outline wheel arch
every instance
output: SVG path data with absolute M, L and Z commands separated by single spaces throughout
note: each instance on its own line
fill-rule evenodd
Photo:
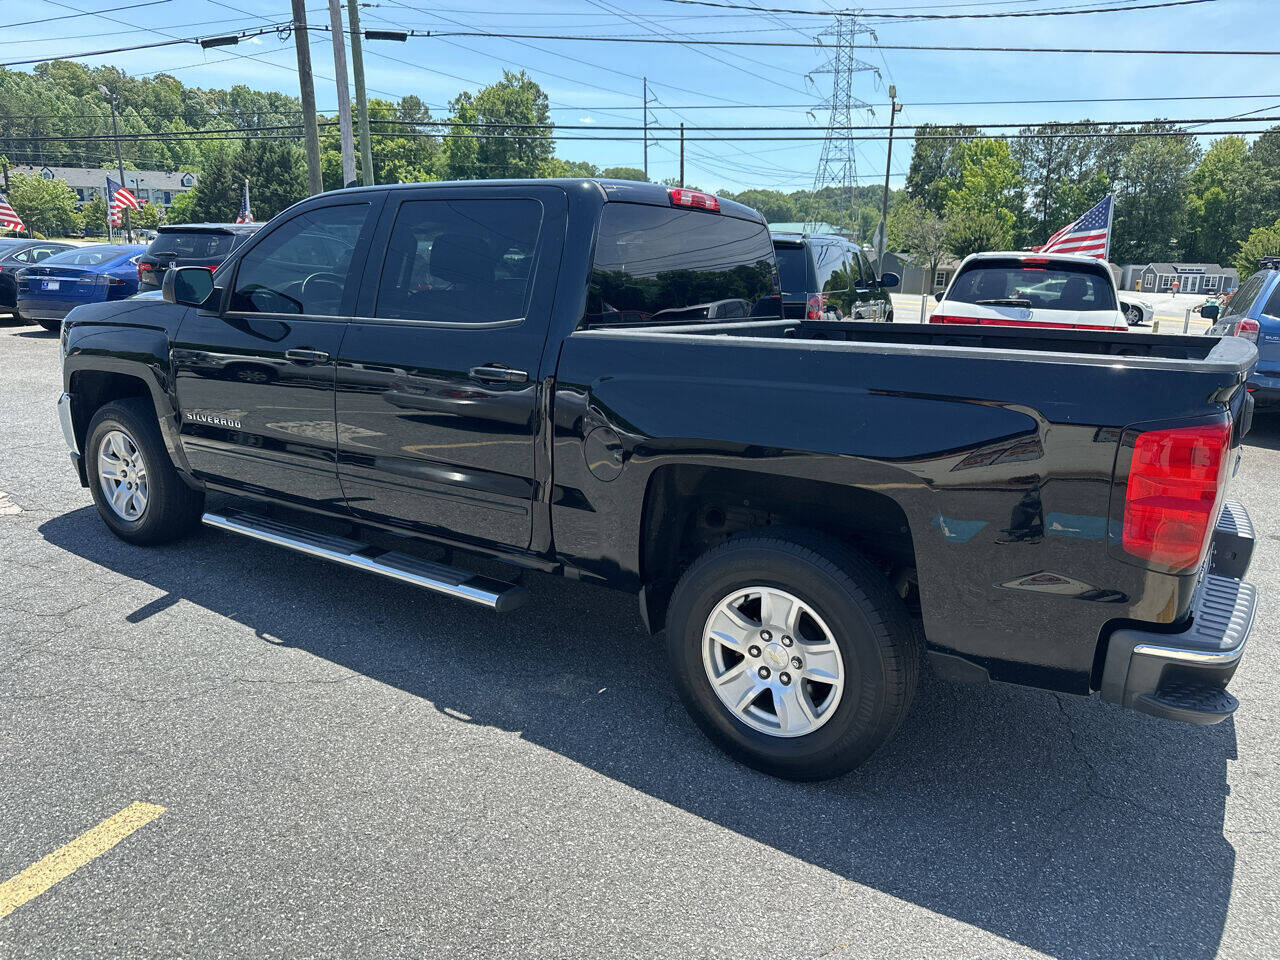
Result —
M 84 452 L 89 423 L 98 409 L 109 403 L 126 398 L 141 398 L 149 400 L 158 422 L 166 450 L 184 482 L 196 489 L 201 487 L 191 477 L 180 443 L 176 410 L 165 387 L 158 381 L 155 368 L 147 363 L 113 356 L 82 356 L 68 357 L 66 364 L 66 389 L 71 398 L 72 426 L 78 446 Z M 81 457 L 80 470 L 82 483 L 86 482 L 84 463 L 85 457 Z
M 656 633 L 664 627 L 672 589 L 685 568 L 702 553 L 739 533 L 773 526 L 811 530 L 834 537 L 870 559 L 883 571 L 899 595 L 907 598 L 915 588 L 916 569 L 915 550 L 906 514 L 898 503 L 883 493 L 838 483 L 726 467 L 674 464 L 658 467 L 648 479 L 641 517 L 640 567 L 642 615 L 649 630 Z

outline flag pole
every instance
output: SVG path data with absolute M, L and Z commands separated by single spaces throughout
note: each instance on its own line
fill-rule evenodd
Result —
M 1108 194 L 1108 221 L 1106 237 L 1106 245 L 1103 258 L 1104 262 L 1110 262 L 1109 258 L 1112 235 L 1112 225 L 1114 213 L 1115 203 L 1113 194 Z

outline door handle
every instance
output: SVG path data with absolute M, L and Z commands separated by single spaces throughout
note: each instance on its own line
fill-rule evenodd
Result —
M 512 369 L 503 365 L 492 364 L 472 367 L 469 372 L 470 377 L 475 380 L 491 382 L 522 383 L 528 381 L 530 375 L 525 371 Z
M 284 354 L 287 359 L 293 362 L 302 364 L 327 362 L 330 358 L 330 354 L 324 351 L 309 349 L 287 349 Z

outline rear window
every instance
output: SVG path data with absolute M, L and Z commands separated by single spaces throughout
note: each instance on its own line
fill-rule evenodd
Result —
M 150 244 L 146 253 L 152 256 L 166 256 L 178 258 L 205 258 L 224 257 L 231 252 L 235 244 L 235 234 L 205 231 L 174 231 L 160 233 Z
M 124 245 L 95 245 L 87 247 L 75 248 L 54 254 L 41 262 L 48 265 L 91 266 L 98 265 L 125 255 L 138 249 Z
M 586 324 L 711 321 L 748 316 L 781 316 L 773 246 L 767 227 L 760 223 L 700 211 L 615 202 L 604 205 L 601 216 L 584 320 Z
M 778 273 L 783 296 L 803 299 L 809 291 L 809 252 L 802 246 L 775 246 Z
M 947 300 L 970 304 L 1026 306 L 1033 309 L 1052 309 L 1077 311 L 1116 310 L 1116 303 L 1112 282 L 1102 265 L 1052 263 L 1043 267 L 1026 265 L 1022 260 L 976 260 L 962 269 L 945 296 Z
M 1268 275 L 1266 271 L 1260 271 L 1250 276 L 1232 295 L 1226 307 L 1221 314 L 1221 319 L 1244 315 L 1249 311 L 1265 284 Z

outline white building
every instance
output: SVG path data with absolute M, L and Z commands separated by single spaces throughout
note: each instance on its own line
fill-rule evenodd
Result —
M 198 174 L 187 172 L 124 169 L 125 187 L 141 201 L 167 207 L 179 195 L 192 189 L 198 181 Z M 88 202 L 99 196 L 106 197 L 106 177 L 117 180 L 120 174 L 113 169 L 56 166 L 21 165 L 9 168 L 11 173 L 38 176 L 46 180 L 59 179 L 65 181 L 75 194 L 80 203 Z

